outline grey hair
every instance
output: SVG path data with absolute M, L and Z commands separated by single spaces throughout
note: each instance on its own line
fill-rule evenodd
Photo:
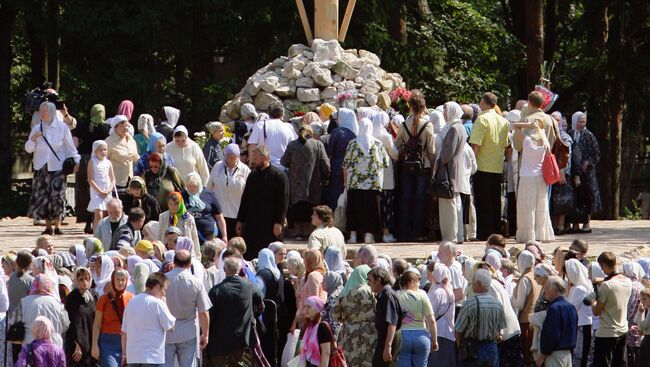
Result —
M 478 284 L 479 284 L 486 289 L 490 287 L 492 279 L 492 275 L 489 270 L 483 269 L 478 269 L 474 275 L 473 279 L 473 283 Z
M 113 198 L 108 201 L 107 205 L 111 205 L 111 203 L 117 203 L 120 208 L 124 208 L 123 207 L 122 201 L 118 198 Z
M 447 242 L 442 242 L 439 246 L 439 251 L 441 247 L 442 248 L 446 248 L 450 253 L 452 258 L 454 258 L 456 257 L 457 247 L 455 243 L 450 241 L 445 241 Z
M 376 266 L 378 258 L 378 253 L 374 245 L 365 245 L 357 250 L 356 254 L 363 264 L 370 266 L 372 268 Z
M 265 146 L 256 146 L 254 149 L 257 153 L 268 159 L 270 158 L 270 154 L 267 147 Z
M 229 257 L 225 259 L 224 260 L 224 270 L 227 275 L 233 275 L 238 274 L 241 268 L 241 263 L 239 258 L 233 257 Z
M 557 291 L 562 294 L 566 293 L 567 288 L 567 284 L 566 283 L 561 277 L 555 275 L 550 277 L 549 277 L 545 284 L 546 287 L 552 287 Z
M 275 254 L 276 254 L 281 250 L 285 248 L 285 244 L 279 241 L 277 241 L 272 243 L 267 247 Z

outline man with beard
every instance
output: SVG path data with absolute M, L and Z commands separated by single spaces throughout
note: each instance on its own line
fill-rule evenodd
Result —
M 287 176 L 281 171 L 270 163 L 269 153 L 266 147 L 258 146 L 252 152 L 250 159 L 251 173 L 247 179 L 237 218 L 236 235 L 244 237 L 248 250 L 245 258 L 249 261 L 256 257 L 259 250 L 280 239 L 289 203 L 289 184 Z
M 120 227 L 128 222 L 128 216 L 124 214 L 121 200 L 114 198 L 107 203 L 107 210 L 108 216 L 102 219 L 94 230 L 94 236 L 99 239 L 100 239 L 104 247 L 104 251 L 108 251 L 114 234 L 118 229 Z

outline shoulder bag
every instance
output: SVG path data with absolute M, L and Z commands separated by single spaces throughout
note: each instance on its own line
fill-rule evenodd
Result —
M 478 296 L 476 296 L 476 319 L 473 337 L 464 337 L 460 346 L 459 351 L 460 357 L 463 362 L 464 366 L 478 366 L 478 334 L 480 318 L 480 305 Z
M 554 155 L 557 162 L 557 165 L 560 170 L 567 167 L 568 163 L 570 159 L 570 149 L 569 145 L 562 141 L 559 130 L 554 122 L 552 124 L 556 137 L 556 139 L 552 148 L 551 151 Z
M 76 164 L 73 157 L 68 157 L 70 158 L 67 158 L 63 161 L 62 172 L 64 175 L 68 175 L 73 173 L 74 172 L 74 168 Z M 40 129 L 42 136 L 43 139 L 46 143 L 58 161 L 61 162 L 61 160 L 47 139 L 44 133 L 42 122 L 40 125 Z
M 542 172 L 544 180 L 547 185 L 552 185 L 558 182 L 560 178 L 560 170 L 555 156 L 552 152 L 548 151 L 545 154 L 544 159 L 542 163 Z
M 330 325 L 326 322 L 322 322 L 326 327 L 331 335 L 332 339 L 330 350 L 330 355 L 329 366 L 334 367 L 347 367 L 347 363 L 346 363 L 343 351 L 341 347 L 337 345 Z
M 445 164 L 445 176 L 440 178 L 438 174 L 433 175 L 431 183 L 429 188 L 429 192 L 439 198 L 450 199 L 454 198 L 453 186 L 449 180 L 448 164 Z M 437 168 L 440 169 L 441 167 Z
M 6 341 L 9 342 L 20 343 L 24 340 L 26 331 L 25 330 L 25 325 L 22 319 L 22 306 L 20 303 L 13 312 L 13 321 L 7 330 L 6 335 Z

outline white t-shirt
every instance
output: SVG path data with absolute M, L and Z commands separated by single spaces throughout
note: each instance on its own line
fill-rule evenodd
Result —
M 270 119 L 263 121 L 257 122 L 253 127 L 251 134 L 248 140 L 248 144 L 253 144 L 261 146 L 266 146 L 269 152 L 271 165 L 272 164 L 277 167 L 282 168 L 280 161 L 286 150 L 288 143 L 298 138 L 297 135 L 291 124 L 285 123 L 278 119 Z
M 591 306 L 584 305 L 583 301 L 589 292 L 583 285 L 579 285 L 571 288 L 569 292 L 569 296 L 567 300 L 569 303 L 573 304 L 576 309 L 578 316 L 578 326 L 592 325 L 593 319 L 593 315 Z
M 142 293 L 131 299 L 124 312 L 121 331 L 127 335 L 126 352 L 128 364 L 161 364 L 165 363 L 165 350 L 166 332 L 173 328 L 176 320 L 169 310 L 164 301 L 146 293 Z
M 460 289 L 464 292 L 467 285 L 467 280 L 463 277 L 462 272 L 462 267 L 460 263 L 455 259 L 449 267 L 448 267 L 450 271 L 451 275 L 450 283 L 453 290 Z M 458 305 L 462 304 L 462 300 L 456 303 Z
M 533 142 L 531 138 L 527 136 L 524 138 L 521 162 L 521 167 L 519 173 L 520 177 L 535 177 L 542 176 L 542 165 L 546 149 L 544 145 L 538 145 Z

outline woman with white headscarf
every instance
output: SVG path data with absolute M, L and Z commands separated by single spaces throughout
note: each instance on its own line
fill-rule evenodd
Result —
M 451 284 L 451 273 L 448 267 L 442 263 L 436 263 L 433 271 L 430 275 L 430 280 L 433 285 L 429 290 L 428 294 L 436 319 L 438 351 L 434 351 L 429 354 L 428 365 L 432 366 L 451 367 L 457 366 L 457 355 L 455 341 L 454 321 L 455 313 L 455 300 L 453 290 Z
M 207 184 L 209 173 L 207 162 L 200 147 L 197 143 L 190 139 L 188 131 L 186 127 L 180 125 L 175 128 L 173 134 L 173 141 L 167 144 L 165 152 L 169 154 L 174 161 L 174 167 L 178 170 L 182 177 L 187 177 L 190 173 L 194 172 L 198 173 L 204 186 Z
M 180 114 L 180 110 L 170 106 L 163 106 L 161 113 L 161 122 L 156 127 L 156 131 L 164 136 L 169 143 L 173 137 L 173 132 L 179 120 Z
M 359 133 L 356 138 L 349 143 L 343 162 L 343 181 L 347 191 L 346 224 L 350 234 L 350 243 L 357 243 L 357 232 L 365 234 L 364 243 L 374 243 L 374 235 L 381 232 L 380 195 L 383 183 L 384 168 L 388 167 L 389 157 L 381 142 L 372 136 L 372 122 L 364 117 L 359 124 Z
M 592 214 L 600 212 L 602 208 L 599 189 L 596 174 L 596 166 L 600 159 L 600 150 L 599 145 L 593 133 L 587 129 L 587 115 L 579 111 L 572 115 L 572 130 L 568 132 L 573 139 L 572 172 L 573 182 L 576 187 L 576 192 L 577 202 L 576 209 L 577 213 L 573 219 L 573 233 L 577 232 L 584 233 L 591 233 L 590 220 Z M 581 229 L 578 227 L 581 222 L 583 225 Z
M 569 283 L 569 289 L 567 301 L 575 306 L 578 316 L 578 320 L 577 339 L 576 346 L 573 352 L 573 366 L 587 366 L 588 355 L 589 355 L 592 336 L 592 329 L 593 317 L 592 308 L 583 303 L 584 298 L 589 294 L 593 292 L 593 286 L 588 276 L 588 270 L 579 260 L 573 259 L 569 259 L 564 263 L 566 277 Z
M 641 297 L 641 291 L 645 288 L 641 281 L 646 276 L 645 272 L 639 263 L 631 261 L 623 265 L 623 274 L 632 281 L 631 291 L 627 306 L 627 319 L 629 328 L 627 335 L 627 342 L 628 364 L 638 365 L 640 354 L 639 356 L 642 338 L 642 334 L 638 329 L 638 325 L 640 320 L 640 313 L 642 312 Z M 637 328 L 631 328 L 636 325 Z
M 197 173 L 193 172 L 185 178 L 185 189 L 182 194 L 186 209 L 194 218 L 200 242 L 202 244 L 206 241 L 213 240 L 218 229 L 219 236 L 224 242 L 228 242 L 228 234 L 224 215 L 220 204 L 212 193 L 204 190 L 201 179 Z
M 337 116 L 338 126 L 331 134 L 326 149 L 327 154 L 330 160 L 330 171 L 327 204 L 334 210 L 337 206 L 337 201 L 344 190 L 343 177 L 343 162 L 349 142 L 353 140 L 359 132 L 359 128 L 354 111 L 346 108 L 341 108 L 338 112 Z
M 435 149 L 436 159 L 439 155 L 439 153 L 442 146 L 444 134 L 447 129 L 447 124 L 445 120 L 444 113 L 444 106 L 442 111 L 437 109 L 432 111 L 429 116 L 429 121 L 432 123 L 435 136 Z
M 111 276 L 113 272 L 114 268 L 114 264 L 112 260 L 109 256 L 105 255 L 95 257 L 91 257 L 90 262 L 90 268 L 93 282 L 96 290 L 99 296 L 103 295 L 105 292 L 105 286 L 111 282 Z
M 384 177 L 381 194 L 381 212 L 383 228 L 383 242 L 388 243 L 397 241 L 393 234 L 396 230 L 395 221 L 395 183 L 394 162 L 399 158 L 399 154 L 397 147 L 393 138 L 386 128 L 389 123 L 389 116 L 386 112 L 382 111 L 374 114 L 371 120 L 373 124 L 373 137 L 381 142 L 389 157 L 388 167 L 384 168 L 383 173 Z
M 137 146 L 139 155 L 145 154 L 148 150 L 149 139 L 156 131 L 154 127 L 154 120 L 152 116 L 148 114 L 141 114 L 138 119 L 137 126 L 139 132 L 134 136 Z
M 447 102 L 444 106 L 444 119 L 447 123 L 445 132 L 441 134 L 443 139 L 436 163 L 435 179 L 444 182 L 449 182 L 453 191 L 453 198 L 438 198 L 439 208 L 439 216 L 442 241 L 454 241 L 461 244 L 464 239 L 463 211 L 459 188 L 465 176 L 465 155 L 464 148 L 467 138 L 465 129 L 462 123 L 463 110 L 457 102 Z
M 108 158 L 112 163 L 118 195 L 123 196 L 128 192 L 128 184 L 129 180 L 133 175 L 133 166 L 138 161 L 139 157 L 137 145 L 135 139 L 127 132 L 128 118 L 123 115 L 116 115 L 107 121 L 111 127 L 111 132 L 106 141 L 108 149 Z
M 66 176 L 63 172 L 63 163 L 68 158 L 73 158 L 75 163 L 74 172 L 78 172 L 80 158 L 67 125 L 57 118 L 55 104 L 48 102 L 42 102 L 39 109 L 39 122 L 33 127 L 25 144 L 25 151 L 33 154 L 33 160 L 34 176 L 32 186 L 32 193 L 29 204 L 28 215 L 36 220 L 45 220 L 46 228 L 43 234 L 63 234 L 59 227 L 64 210 L 66 182 Z
M 515 127 L 514 140 L 523 140 L 523 148 L 521 152 L 521 161 L 517 194 L 517 225 L 516 238 L 519 243 L 525 243 L 531 240 L 548 242 L 555 239 L 550 216 L 548 195 L 549 191 L 542 172 L 542 166 L 545 156 L 551 149 L 543 129 L 543 122 L 539 121 L 526 134 L 521 127 Z
M 541 289 L 535 280 L 533 270 L 535 263 L 535 257 L 531 252 L 524 250 L 518 255 L 517 262 L 518 269 L 521 274 L 514 291 L 513 306 L 515 312 L 518 316 L 521 331 L 522 343 L 522 351 L 524 355 L 524 363 L 527 365 L 533 362 L 530 349 L 532 344 L 533 335 L 530 328 L 531 317 L 534 312 L 534 306 L 539 297 Z

